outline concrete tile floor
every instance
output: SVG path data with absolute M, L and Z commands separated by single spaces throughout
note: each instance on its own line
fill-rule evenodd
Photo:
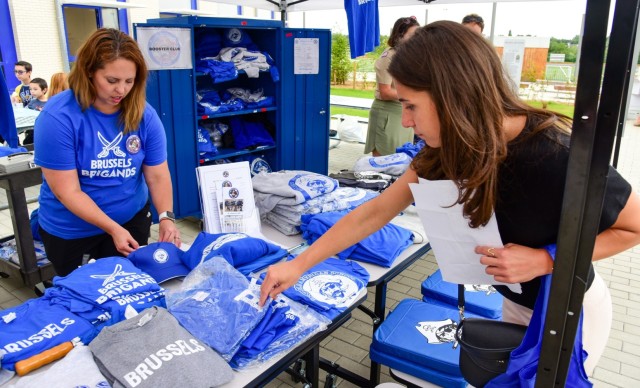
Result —
M 630 388 L 640 386 L 640 246 L 595 264 L 597 269 L 610 287 L 614 305 L 613 326 L 607 348 L 591 379 L 596 387 L 621 387 Z M 371 319 L 359 310 L 355 310 L 351 319 L 322 343 L 321 356 L 363 376 L 368 376 L 369 364 L 368 350 L 371 339 Z M 432 254 L 427 254 L 398 276 L 388 285 L 387 306 L 391 311 L 401 299 L 410 298 L 420 299 L 420 283 L 438 268 Z M 618 169 L 636 190 L 640 190 L 640 153 L 635 152 L 640 146 L 640 128 L 634 127 L 631 121 L 627 121 L 619 160 Z M 363 155 L 364 144 L 342 142 L 330 150 L 329 172 L 351 168 L 357 159 Z M 0 310 L 19 304 L 35 295 L 33 291 L 25 287 L 15 279 L 0 278 Z M 199 220 L 188 218 L 177 221 L 185 243 L 191 243 L 199 231 Z M 0 237 L 13 234 L 8 210 L 1 210 L 0 215 Z M 293 387 L 303 385 L 294 383 L 289 374 L 283 373 L 266 387 Z M 393 382 L 388 373 L 388 368 L 382 367 L 381 382 Z M 370 289 L 365 306 L 373 308 L 374 290 Z M 27 198 L 37 198 L 39 188 L 27 189 Z M 337 387 L 354 387 L 348 382 L 338 379 Z M 0 192 L 0 206 L 7 203 L 5 194 Z M 151 240 L 157 239 L 157 229 L 153 227 Z M 30 209 L 37 207 L 37 202 L 29 205 Z M 321 381 L 325 380 L 325 374 L 321 370 Z M 333 147 L 338 141 L 332 141 Z

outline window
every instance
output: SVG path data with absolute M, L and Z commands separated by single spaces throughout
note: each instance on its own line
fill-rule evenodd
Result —
M 71 63 L 75 61 L 75 57 L 78 50 L 89 36 L 99 28 L 111 28 L 120 29 L 120 16 L 117 8 L 94 7 L 88 6 L 63 5 L 63 11 L 65 26 L 65 35 L 67 42 L 67 46 L 69 61 Z

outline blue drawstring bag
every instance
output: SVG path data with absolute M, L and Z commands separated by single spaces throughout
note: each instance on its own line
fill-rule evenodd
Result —
M 541 289 L 535 304 L 533 314 L 524 338 L 520 346 L 512 351 L 506 372 L 487 383 L 485 387 L 498 388 L 512 387 L 517 388 L 534 388 L 543 336 L 544 324 L 551 284 L 551 274 L 541 277 Z M 583 349 L 582 332 L 583 314 L 581 313 L 567 376 L 564 387 L 571 388 L 577 388 L 592 387 L 584 368 L 584 363 L 587 357 L 587 352 Z M 551 257 L 555 259 L 556 245 L 551 245 L 545 248 L 549 251 Z

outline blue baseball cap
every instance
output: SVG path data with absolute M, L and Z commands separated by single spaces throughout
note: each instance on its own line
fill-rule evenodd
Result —
M 140 248 L 131 253 L 127 258 L 138 268 L 152 277 L 159 283 L 175 278 L 186 276 L 191 270 L 183 264 L 182 257 L 185 252 L 181 250 L 172 243 L 164 242 L 156 242 Z

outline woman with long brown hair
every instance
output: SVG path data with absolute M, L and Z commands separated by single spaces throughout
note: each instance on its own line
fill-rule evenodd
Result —
M 150 199 L 160 214 L 159 240 L 180 244 L 180 235 L 174 223 L 171 177 L 168 170 L 165 132 L 157 113 L 145 100 L 147 68 L 137 43 L 129 36 L 115 29 L 100 29 L 90 36 L 78 52 L 76 62 L 68 78 L 70 89 L 53 98 L 41 113 L 36 123 L 35 134 L 36 163 L 41 166 L 44 178 L 40 193 L 39 229 L 47 255 L 58 275 L 64 276 L 80 265 L 85 254 L 93 258 L 113 256 L 126 256 L 141 245 L 147 244 L 151 222 Z
M 496 286 L 504 296 L 503 320 L 528 325 L 540 287 L 540 277 L 552 272 L 554 262 L 545 248 L 557 240 L 568 160 L 570 119 L 552 112 L 533 108 L 521 102 L 513 92 L 494 48 L 481 36 L 457 23 L 442 21 L 419 28 L 413 37 L 399 47 L 389 67 L 403 108 L 402 118 L 404 127 L 413 127 L 415 134 L 427 144 L 414 159 L 408 171 L 377 198 L 364 204 L 346 216 L 309 248 L 292 261 L 270 267 L 261 291 L 261 303 L 293 285 L 304 272 L 317 263 L 347 248 L 383 226 L 414 201 L 409 185 L 421 178 L 429 180 L 451 180 L 458 185 L 458 200 L 470 226 L 476 228 L 485 225 L 494 213 L 504 246 L 479 246 L 474 248 L 479 260 L 498 283 L 522 283 L 522 294 L 515 294 L 503 286 Z M 628 249 L 640 243 L 640 200 L 627 181 L 610 167 L 598 234 L 592 260 L 600 260 Z M 611 323 L 612 311 L 610 295 L 602 278 L 592 269 L 583 306 L 583 344 L 589 355 L 585 364 L 586 373 L 591 373 L 604 349 Z

